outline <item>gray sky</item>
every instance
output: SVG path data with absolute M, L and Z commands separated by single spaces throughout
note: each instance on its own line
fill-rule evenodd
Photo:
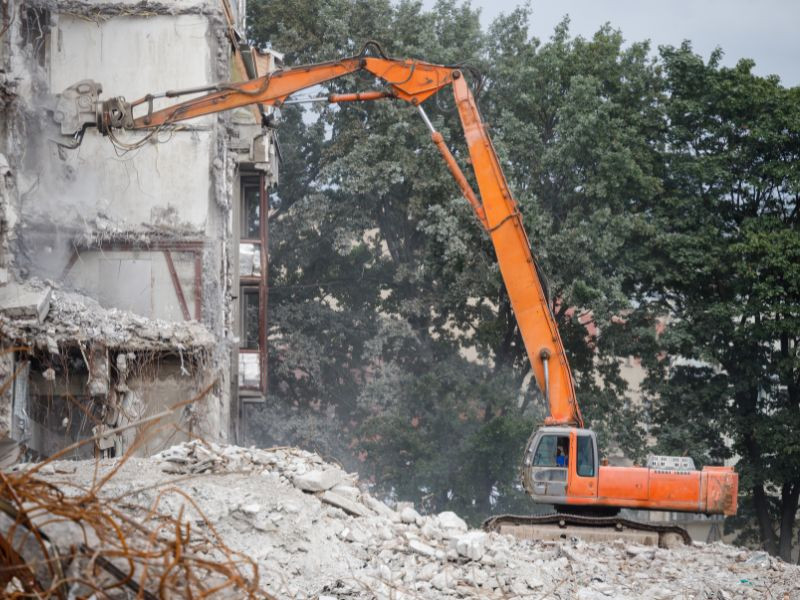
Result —
M 800 0 L 564 0 L 556 1 L 532 0 L 533 14 L 530 25 L 530 32 L 544 42 L 549 38 L 555 26 L 566 13 L 571 17 L 571 33 L 589 37 L 605 22 L 621 30 L 626 41 L 651 40 L 653 47 L 664 44 L 679 45 L 685 38 L 690 40 L 695 51 L 706 59 L 717 45 L 724 51 L 723 65 L 732 66 L 741 58 L 752 58 L 757 63 L 754 72 L 760 75 L 777 74 L 785 86 L 800 86 Z M 481 8 L 484 27 L 500 13 L 508 13 L 524 0 L 472 0 L 471 6 Z M 429 8 L 434 4 L 434 0 L 424 0 L 424 5 Z

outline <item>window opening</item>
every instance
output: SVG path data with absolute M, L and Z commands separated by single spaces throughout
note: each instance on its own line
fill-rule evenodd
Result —
M 261 177 L 247 177 L 242 179 L 242 204 L 240 228 L 240 238 L 243 240 L 256 240 L 261 241 L 261 206 L 262 202 L 261 195 Z
M 267 258 L 266 254 L 267 240 L 267 197 L 264 189 L 265 179 L 263 175 L 243 174 L 240 179 L 239 254 L 239 278 L 240 282 L 239 295 L 240 348 L 239 355 L 239 388 L 258 391 L 266 395 L 267 383 L 267 354 L 266 331 L 267 299 Z
M 569 436 L 546 435 L 541 438 L 534 457 L 533 466 L 548 467 L 558 467 L 565 468 L 568 464 L 569 442 Z
M 240 297 L 241 305 L 240 309 L 241 319 L 240 346 L 242 349 L 255 350 L 259 349 L 260 328 L 259 325 L 260 295 L 258 287 L 242 287 Z

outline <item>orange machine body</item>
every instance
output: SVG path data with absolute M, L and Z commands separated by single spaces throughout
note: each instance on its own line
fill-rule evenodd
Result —
M 599 464 L 595 433 L 588 429 L 565 427 L 543 427 L 532 437 L 523 465 L 523 479 L 527 491 L 537 502 L 574 507 L 610 507 L 732 515 L 737 511 L 738 476 L 731 467 L 705 467 L 698 471 L 685 460 L 675 459 L 682 464 L 641 467 L 608 466 Z M 657 457 L 669 460 L 674 457 Z
M 718 467 L 706 466 L 700 471 L 661 470 L 645 467 L 600 466 L 596 485 L 598 493 L 593 503 L 631 508 L 732 515 L 736 514 L 738 482 L 732 467 Z M 568 487 L 569 504 L 590 504 L 575 492 L 583 485 L 573 468 L 570 473 L 570 483 Z

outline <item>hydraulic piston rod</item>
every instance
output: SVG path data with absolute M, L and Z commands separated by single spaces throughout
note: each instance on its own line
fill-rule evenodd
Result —
M 442 156 L 448 169 L 465 197 L 472 207 L 478 219 L 484 228 L 488 229 L 485 211 L 458 164 L 447 146 L 441 133 L 436 130 L 421 105 L 418 105 L 417 108 L 423 120 L 431 133 L 431 138 Z

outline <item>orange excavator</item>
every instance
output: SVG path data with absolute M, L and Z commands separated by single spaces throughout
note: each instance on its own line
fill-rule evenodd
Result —
M 679 528 L 632 523 L 615 517 L 621 508 L 732 515 L 737 511 L 738 476 L 731 467 L 709 466 L 697 471 L 689 457 L 651 457 L 646 467 L 618 467 L 600 463 L 595 432 L 584 427 L 567 358 L 523 225 L 521 214 L 510 190 L 462 68 L 387 57 L 376 42 L 368 42 L 358 56 L 277 71 L 256 79 L 151 95 L 130 103 L 120 96 L 100 102 L 101 85 L 87 79 L 60 93 L 54 115 L 70 145 L 76 147 L 89 127 L 96 127 L 101 134 L 113 136 L 116 129 L 153 132 L 188 119 L 254 104 L 279 106 L 293 101 L 292 94 L 348 74 L 365 71 L 383 82 L 383 89 L 326 96 L 324 101 L 336 103 L 399 99 L 416 107 L 443 159 L 483 230 L 490 237 L 538 387 L 550 408 L 543 427 L 533 433 L 524 452 L 522 478 L 525 489 L 536 503 L 554 505 L 560 512 L 553 516 L 495 516 L 484 525 L 490 529 L 518 531 L 544 524 L 601 526 L 650 530 L 663 537 Z M 474 192 L 440 133 L 436 130 L 423 109 L 424 101 L 447 86 L 452 89 L 480 195 Z M 154 111 L 154 99 L 199 93 L 203 95 Z M 678 534 L 689 539 L 682 529 Z

